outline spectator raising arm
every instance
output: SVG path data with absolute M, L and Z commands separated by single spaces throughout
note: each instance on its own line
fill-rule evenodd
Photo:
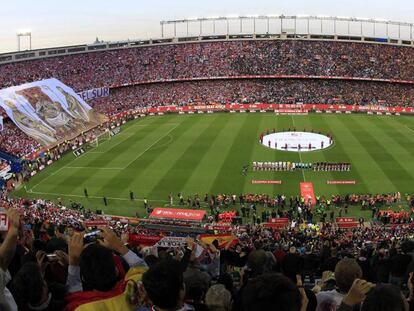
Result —
M 98 240 L 101 245 L 114 251 L 118 253 L 123 257 L 130 267 L 142 266 L 146 266 L 145 261 L 139 257 L 133 252 L 127 248 L 118 236 L 111 230 L 107 227 L 103 227 L 102 226 L 100 236 L 103 238 Z
M 9 209 L 7 213 L 7 218 L 8 216 L 10 226 L 6 236 L 3 242 L 0 247 L 0 267 L 5 271 L 7 270 L 10 263 L 15 253 L 16 248 L 19 229 L 20 223 L 20 215 L 17 211 L 13 209 Z

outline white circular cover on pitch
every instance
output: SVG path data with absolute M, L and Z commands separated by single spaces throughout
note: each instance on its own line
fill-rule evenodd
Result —
M 330 137 L 321 134 L 306 132 L 276 132 L 278 133 L 273 133 L 263 136 L 263 140 L 262 144 L 267 147 L 278 150 L 283 151 L 307 152 L 312 151 L 321 150 L 327 148 L 332 145 L 333 141 Z

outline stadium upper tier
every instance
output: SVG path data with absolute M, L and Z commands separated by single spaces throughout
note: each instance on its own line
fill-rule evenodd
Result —
M 237 76 L 257 76 L 261 75 L 274 76 L 315 76 L 320 78 L 347 77 L 362 79 L 385 79 L 391 82 L 414 83 L 414 51 L 413 47 L 373 43 L 349 42 L 326 40 L 307 40 L 293 39 L 285 40 L 252 39 L 248 40 L 232 40 L 152 45 L 75 54 L 37 59 L 0 65 L 0 88 L 46 78 L 55 77 L 76 90 L 81 91 L 95 87 L 129 85 L 156 81 L 193 79 L 229 78 Z

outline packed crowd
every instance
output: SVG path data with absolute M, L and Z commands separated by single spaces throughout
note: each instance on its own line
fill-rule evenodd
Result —
M 18 157 L 22 157 L 33 152 L 39 148 L 40 144 L 33 139 L 27 135 L 11 121 L 5 121 L 3 125 L 3 131 L 0 132 L 0 150 L 4 151 L 10 154 L 12 154 Z
M 405 47 L 373 44 L 326 41 L 272 40 L 209 42 L 165 45 L 96 52 L 13 63 L 0 66 L 0 88 L 52 77 L 56 78 L 78 91 L 83 91 L 91 88 L 126 84 L 154 80 L 179 79 L 249 75 L 309 75 L 411 80 L 414 74 L 414 50 L 410 47 Z
M 94 109 L 108 115 L 113 115 L 123 111 L 169 105 L 175 105 L 180 106 L 201 104 L 258 103 L 277 103 L 292 104 L 296 103 L 315 104 L 377 105 L 384 106 L 411 106 L 414 101 L 414 88 L 408 85 L 400 85 L 377 82 L 366 82 L 327 80 L 305 80 L 301 79 L 275 80 L 261 80 L 225 80 L 171 83 L 152 84 L 112 89 L 110 97 L 97 99 L 90 102 Z
M 156 244 L 143 246 L 133 242 L 132 236 L 143 235 L 150 237 L 172 236 L 171 232 L 145 229 L 116 218 L 103 217 L 86 210 L 73 210 L 62 205 L 43 200 L 10 199 L 4 192 L 0 200 L 2 208 L 6 210 L 9 224 L 8 233 L 4 232 L 0 248 L 0 310 L 129 310 L 152 311 L 193 310 L 226 311 L 283 310 L 289 311 L 310 310 L 384 310 L 403 311 L 412 310 L 414 295 L 412 276 L 414 269 L 414 228 L 410 226 L 363 226 L 349 230 L 340 230 L 330 223 L 320 224 L 301 223 L 288 229 L 274 230 L 255 224 L 231 226 L 228 232 L 220 235 L 209 234 L 207 239 L 199 235 L 186 236 L 184 244 L 167 246 Z M 239 198 L 242 202 L 257 200 L 256 196 L 246 195 Z M 103 219 L 107 224 L 86 225 Z M 227 196 L 219 195 L 211 198 L 218 201 Z M 238 199 L 231 195 L 230 202 Z

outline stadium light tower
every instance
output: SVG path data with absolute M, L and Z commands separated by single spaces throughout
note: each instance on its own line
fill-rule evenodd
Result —
M 31 38 L 32 33 L 30 29 L 23 29 L 25 30 L 20 30 L 17 32 L 18 50 L 19 52 L 21 49 L 21 37 L 29 37 L 29 50 L 33 49 L 32 48 L 32 36 Z

